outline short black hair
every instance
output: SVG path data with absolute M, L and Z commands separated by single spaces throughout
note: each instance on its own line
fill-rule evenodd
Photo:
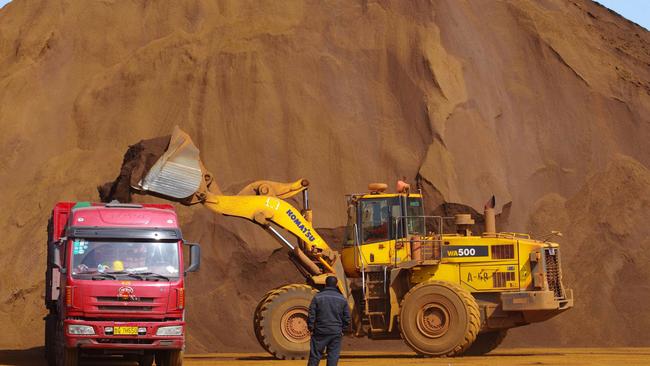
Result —
M 335 276 L 328 276 L 326 279 L 325 283 L 326 287 L 337 287 L 338 280 L 337 279 Z

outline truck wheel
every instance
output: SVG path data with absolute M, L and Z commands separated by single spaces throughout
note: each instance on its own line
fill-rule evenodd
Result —
M 138 361 L 138 365 L 141 366 L 152 366 L 154 362 L 154 356 L 152 353 L 148 353 L 139 357 Z
M 45 357 L 47 361 L 48 366 L 56 366 L 55 341 L 57 321 L 57 318 L 55 314 L 49 313 L 45 318 Z
M 500 331 L 495 331 L 483 333 L 479 334 L 474 342 L 462 355 L 474 356 L 478 356 L 486 354 L 498 347 L 500 345 L 507 334 L 507 330 L 498 330 Z
M 65 344 L 63 330 L 63 324 L 58 322 L 57 322 L 55 330 L 55 348 L 56 366 L 78 366 L 79 362 L 79 350 L 76 348 L 69 348 L 65 347 Z
M 469 347 L 476 338 L 480 327 L 480 313 L 478 305 L 471 294 L 458 285 L 449 282 L 432 280 L 418 284 L 407 293 L 402 301 L 399 319 L 401 336 L 409 347 L 419 354 L 431 356 L 455 356 L 460 354 Z
M 182 366 L 183 362 L 183 352 L 180 350 L 169 350 L 167 351 L 163 351 L 159 352 L 156 356 L 156 366 Z
M 278 359 L 305 359 L 309 352 L 310 335 L 307 326 L 308 310 L 312 299 L 317 291 L 309 285 L 293 284 L 281 287 L 268 293 L 266 297 L 261 301 L 256 312 L 255 332 L 261 341 L 262 347 Z

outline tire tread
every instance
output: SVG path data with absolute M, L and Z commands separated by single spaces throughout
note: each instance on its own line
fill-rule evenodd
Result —
M 311 286 L 304 284 L 290 284 L 279 287 L 268 292 L 262 299 L 258 305 L 254 317 L 254 324 L 256 336 L 261 346 L 268 352 L 278 359 L 284 360 L 287 359 L 303 359 L 306 357 L 294 357 L 285 354 L 272 343 L 266 333 L 263 323 L 267 316 L 269 316 L 269 308 L 278 297 L 291 291 L 303 291 L 312 295 L 318 291 Z
M 466 290 L 459 285 L 451 282 L 436 280 L 428 280 L 417 285 L 411 288 L 403 298 L 400 304 L 400 308 L 403 309 L 405 299 L 411 294 L 423 287 L 434 285 L 445 287 L 451 290 L 459 296 L 465 305 L 469 322 L 469 326 L 465 334 L 464 340 L 450 351 L 440 356 L 443 357 L 452 357 L 460 355 L 471 346 L 478 335 L 481 325 L 480 309 L 475 299 L 470 292 Z M 403 331 L 400 325 L 400 335 L 407 345 L 416 352 L 420 353 L 417 348 L 410 344 Z

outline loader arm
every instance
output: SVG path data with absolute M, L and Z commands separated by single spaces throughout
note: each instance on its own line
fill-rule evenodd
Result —
M 241 196 L 217 195 L 207 192 L 205 200 L 201 203 L 207 208 L 216 213 L 247 219 L 261 226 L 271 234 L 292 253 L 298 265 L 304 269 L 303 273 L 307 276 L 316 284 L 324 284 L 326 276 L 333 275 L 337 277 L 339 289 L 344 296 L 351 299 L 350 292 L 340 256 L 336 251 L 332 249 L 316 231 L 309 220 L 302 215 L 301 211 L 282 199 L 273 196 L 251 195 Z M 290 242 L 275 229 L 272 224 L 279 226 L 294 235 L 299 240 L 297 245 Z M 305 212 L 311 212 L 308 208 Z M 355 306 L 352 302 L 351 307 Z
M 292 261 L 297 264 L 301 272 L 316 284 L 324 284 L 325 277 L 329 274 L 335 275 L 339 280 L 339 287 L 346 297 L 350 294 L 339 254 L 327 244 L 312 226 L 312 213 L 309 208 L 307 190 L 309 183 L 306 179 L 300 179 L 293 182 L 283 183 L 264 180 L 256 181 L 247 185 L 236 195 L 224 195 L 216 183 L 213 176 L 205 167 L 200 158 L 199 150 L 188 135 L 176 127 L 173 132 L 166 150 L 149 169 L 140 168 L 136 170 L 145 174 L 131 187 L 144 193 L 153 193 L 166 199 L 173 200 L 186 205 L 202 204 L 215 213 L 247 219 L 261 226 L 270 233 L 291 252 Z M 304 207 L 301 211 L 284 200 L 303 192 Z M 277 226 L 293 234 L 298 240 L 297 244 L 286 239 L 273 225 Z
M 214 212 L 226 215 L 244 218 L 252 221 L 266 228 L 273 223 L 291 233 L 304 243 L 304 253 L 311 259 L 323 265 L 329 274 L 335 272 L 331 264 L 337 259 L 337 255 L 315 230 L 310 222 L 303 216 L 298 209 L 280 198 L 269 196 L 238 196 L 216 195 L 208 193 L 203 205 Z M 288 249 L 293 250 L 297 247 L 288 242 Z

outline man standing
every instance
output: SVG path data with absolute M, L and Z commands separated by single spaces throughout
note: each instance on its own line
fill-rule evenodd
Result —
M 341 346 L 343 331 L 349 327 L 350 323 L 350 314 L 347 301 L 343 295 L 338 291 L 337 284 L 337 278 L 333 276 L 326 277 L 326 287 L 314 296 L 309 309 L 308 327 L 311 334 L 310 353 L 308 366 L 318 366 L 324 351 L 327 350 L 327 366 L 336 366 L 338 362 Z

